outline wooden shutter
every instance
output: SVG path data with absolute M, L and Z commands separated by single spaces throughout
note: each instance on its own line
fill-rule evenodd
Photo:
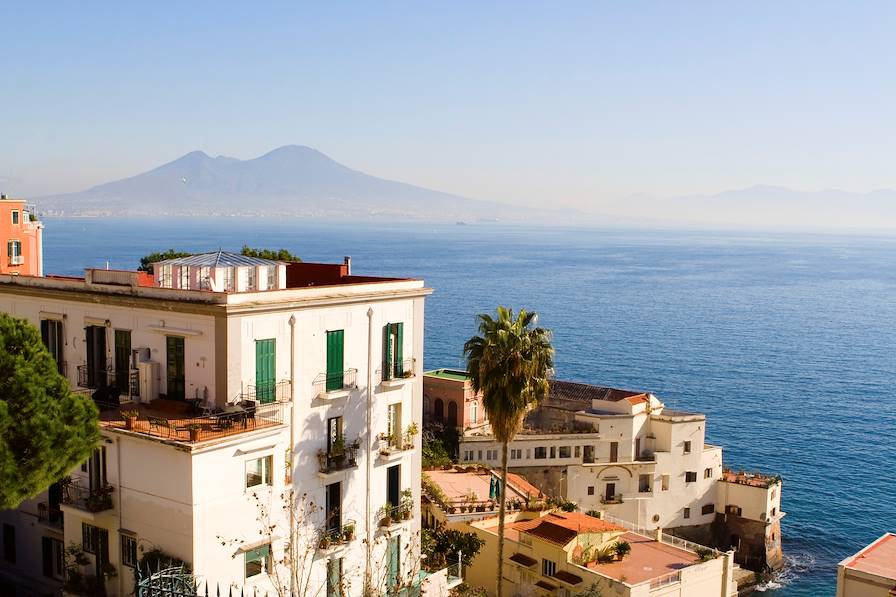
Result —
M 343 388 L 344 356 L 344 330 L 327 331 L 327 369 L 326 390 L 331 391 Z
M 393 326 L 393 331 L 395 347 L 394 348 L 394 370 L 396 376 L 402 376 L 404 372 L 403 369 L 403 323 L 394 323 Z
M 272 402 L 275 398 L 276 347 L 275 339 L 256 340 L 256 396 L 261 403 Z
M 391 329 L 391 324 L 387 323 L 383 328 L 382 372 L 382 380 L 390 380 L 392 377 L 392 365 L 393 361 L 392 356 Z

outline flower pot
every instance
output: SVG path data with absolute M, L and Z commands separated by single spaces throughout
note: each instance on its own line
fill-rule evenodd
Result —
M 128 430 L 134 430 L 136 425 L 137 417 L 126 417 L 125 420 L 125 428 Z
M 199 440 L 201 429 L 199 428 L 191 428 L 189 429 L 190 437 L 190 441 L 195 442 Z
M 382 518 L 380 523 L 382 527 L 388 527 L 392 525 L 392 520 L 391 516 L 386 516 Z

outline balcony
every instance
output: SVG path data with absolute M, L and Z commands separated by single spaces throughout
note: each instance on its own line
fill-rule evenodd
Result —
M 399 456 L 403 453 L 413 450 L 414 446 L 414 438 L 418 432 L 416 424 L 411 423 L 403 434 L 396 431 L 391 434 L 385 433 L 378 434 L 378 453 L 381 459 L 390 460 Z
M 24 264 L 24 256 L 20 255 L 13 255 L 8 258 L 10 266 L 19 266 Z
M 114 489 L 111 485 L 104 485 L 94 489 L 70 483 L 63 486 L 62 504 L 72 507 L 85 512 L 93 513 L 97 513 L 113 509 L 114 506 L 112 496 Z
M 353 390 L 357 388 L 357 369 L 352 368 L 341 372 L 327 372 L 321 373 L 313 380 L 314 394 L 317 398 L 326 400 L 330 399 L 334 399 L 347 396 Z
M 61 530 L 64 528 L 64 522 L 63 513 L 58 505 L 51 505 L 46 502 L 40 502 L 38 505 L 38 522 L 45 525 Z
M 347 520 L 344 524 L 326 527 L 320 530 L 318 542 L 318 548 L 324 551 L 330 550 L 347 545 L 354 540 L 355 536 L 356 522 Z
M 416 360 L 411 358 L 389 364 L 384 368 L 378 369 L 376 373 L 380 384 L 383 388 L 389 389 L 398 387 L 415 378 L 415 366 Z
M 139 369 L 131 369 L 123 371 L 90 369 L 87 365 L 78 365 L 77 370 L 77 384 L 79 388 L 94 389 L 107 388 L 110 395 L 124 396 L 129 399 L 140 395 Z
M 345 470 L 357 467 L 356 457 L 356 453 L 360 446 L 360 441 L 356 440 L 350 444 L 346 445 L 343 438 L 339 438 L 327 451 L 322 450 L 318 452 L 319 472 L 321 476 L 327 476 Z
M 615 504 L 619 504 L 623 503 L 623 494 L 616 494 L 611 496 L 607 496 L 601 495 L 600 500 L 601 504 L 610 505 Z

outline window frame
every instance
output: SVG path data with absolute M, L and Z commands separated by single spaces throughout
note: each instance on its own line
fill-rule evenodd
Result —
M 553 561 L 542 557 L 542 576 L 549 577 L 553 577 L 557 569 L 557 564 Z
M 272 570 L 272 553 L 271 544 L 267 544 L 245 551 L 244 554 L 244 577 L 246 580 L 260 576 L 264 574 L 269 574 Z M 258 572 L 249 573 L 249 565 L 259 561 L 261 564 Z
M 688 507 L 684 508 L 683 509 L 683 518 L 686 519 L 690 519 L 690 508 Z
M 14 225 L 19 225 L 21 221 L 20 213 L 19 210 L 12 210 L 11 213 L 11 224 Z
M 547 459 L 548 450 L 546 446 L 539 446 L 534 448 L 534 459 Z
M 137 539 L 135 536 L 123 533 L 120 533 L 120 560 L 122 565 L 132 568 L 136 568 L 139 560 L 137 554 Z
M 244 477 L 245 489 L 248 490 L 262 486 L 273 486 L 273 453 L 253 459 L 247 459 L 244 464 Z M 258 482 L 250 485 L 250 465 L 258 462 L 262 462 Z
M 695 471 L 686 471 L 685 474 L 685 483 L 693 483 L 697 482 L 697 472 Z
M 683 453 L 686 454 L 690 454 L 691 452 L 692 446 L 692 442 L 689 440 L 685 441 L 683 441 Z

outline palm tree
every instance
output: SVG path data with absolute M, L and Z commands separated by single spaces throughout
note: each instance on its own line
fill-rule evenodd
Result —
M 502 443 L 501 478 L 499 501 L 498 554 L 498 574 L 497 597 L 502 597 L 505 512 L 505 495 L 507 476 L 508 446 L 521 427 L 526 412 L 548 394 L 548 378 L 553 368 L 553 351 L 548 330 L 536 326 L 538 314 L 521 309 L 515 317 L 512 309 L 501 306 L 497 310 L 497 319 L 485 314 L 479 314 L 479 335 L 469 339 L 464 346 L 468 369 L 474 391 L 483 393 L 483 403 L 495 438 Z

